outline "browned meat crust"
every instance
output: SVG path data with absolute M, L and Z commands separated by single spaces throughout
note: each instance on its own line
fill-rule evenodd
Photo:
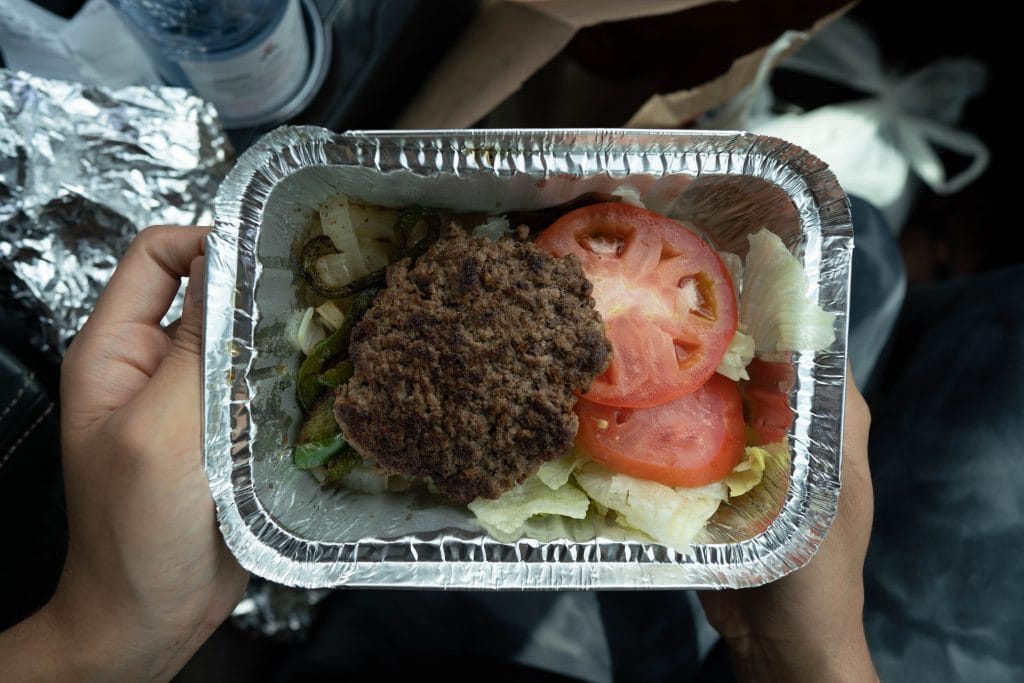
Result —
M 378 295 L 373 306 L 353 332 L 350 349 L 355 375 L 338 390 L 335 412 L 346 439 L 365 457 L 375 459 L 381 471 L 429 477 L 443 494 L 462 503 L 478 497 L 495 498 L 536 471 L 540 464 L 569 452 L 578 427 L 574 391 L 584 390 L 609 362 L 611 350 L 591 297 L 591 287 L 575 257 L 555 259 L 532 244 L 508 239 L 495 242 L 458 233 L 432 246 L 410 271 L 408 261 L 396 263 L 387 272 L 387 288 Z

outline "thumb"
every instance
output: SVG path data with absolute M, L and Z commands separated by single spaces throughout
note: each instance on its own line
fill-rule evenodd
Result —
M 167 418 L 151 426 L 149 437 L 153 442 L 163 444 L 166 450 L 194 452 L 200 447 L 202 381 L 201 370 L 205 281 L 205 256 L 197 256 L 189 264 L 189 281 L 185 295 L 182 316 L 174 333 L 171 347 L 147 385 L 139 395 L 135 407 L 141 410 L 157 410 Z M 172 457 L 167 467 L 186 467 L 189 471 L 198 466 L 199 458 L 186 458 L 178 462 Z
M 149 388 L 163 397 L 162 402 L 176 403 L 180 401 L 198 402 L 201 379 L 206 264 L 205 255 L 199 255 L 189 263 L 189 279 L 185 293 L 182 314 L 173 332 L 172 343 L 169 351 L 154 374 Z
M 192 259 L 189 269 L 189 282 L 185 292 L 182 316 L 173 337 L 173 346 L 167 360 L 174 364 L 187 366 L 198 371 L 202 352 L 206 267 L 205 254 Z

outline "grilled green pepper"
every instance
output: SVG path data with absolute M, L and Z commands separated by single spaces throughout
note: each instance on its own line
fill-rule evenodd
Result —
M 297 443 L 292 452 L 293 462 L 296 468 L 305 470 L 324 466 L 328 467 L 329 472 L 333 471 L 336 479 L 348 472 L 361 459 L 356 451 L 346 442 L 334 415 L 334 397 L 327 394 L 318 400 L 303 424 L 298 436 Z M 344 462 L 335 466 L 334 461 L 340 459 Z
M 310 411 L 319 397 L 326 389 L 320 379 L 332 360 L 346 354 L 352 330 L 354 326 L 371 306 L 376 293 L 376 289 L 368 289 L 361 292 L 354 297 L 349 311 L 341 327 L 315 345 L 300 367 L 296 383 L 297 398 L 304 410 Z
M 329 439 L 308 443 L 297 444 L 293 451 L 293 462 L 296 468 L 306 470 L 326 465 L 343 451 L 348 445 L 343 436 L 339 433 Z
M 307 240 L 303 245 L 300 255 L 300 270 L 306 283 L 314 292 L 323 297 L 337 299 L 346 298 L 360 291 L 373 287 L 378 287 L 384 283 L 386 269 L 382 268 L 350 281 L 342 285 L 332 285 L 324 282 L 316 267 L 318 259 L 328 255 L 338 253 L 329 237 L 325 235 L 318 235 Z
M 402 210 L 397 219 L 394 230 L 402 247 L 402 252 L 400 258 L 409 258 L 414 262 L 440 237 L 441 221 L 439 214 L 431 209 L 413 207 Z M 420 226 L 424 227 L 417 231 Z
M 344 449 L 326 466 L 325 480 L 321 483 L 325 487 L 335 485 L 357 465 L 362 462 L 362 458 L 357 451 L 347 444 Z
M 325 395 L 318 401 L 308 415 L 300 430 L 297 440 L 297 444 L 305 444 L 330 440 L 341 431 L 334 414 L 334 397 L 330 395 Z
M 354 373 L 354 369 L 350 361 L 343 360 L 321 374 L 317 378 L 317 382 L 322 385 L 326 390 L 334 389 L 348 381 Z

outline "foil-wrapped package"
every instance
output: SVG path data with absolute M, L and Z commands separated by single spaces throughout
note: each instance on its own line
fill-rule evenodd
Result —
M 362 586 L 507 590 L 620 588 L 747 587 L 772 581 L 808 562 L 835 516 L 839 493 L 852 228 L 847 197 L 825 165 L 806 151 L 777 139 L 738 133 L 601 130 L 354 132 L 340 135 L 318 128 L 294 127 L 275 130 L 243 155 L 218 192 L 215 229 L 209 241 L 205 323 L 204 460 L 225 541 L 245 568 L 271 581 L 302 587 Z M 366 493 L 322 489 L 310 474 L 293 468 L 290 454 L 302 416 L 295 398 L 295 378 L 301 355 L 286 339 L 286 322 L 303 304 L 294 255 L 296 244 L 309 232 L 320 204 L 340 192 L 363 203 L 395 207 L 421 205 L 492 214 L 556 206 L 587 192 L 610 192 L 623 186 L 634 189 L 651 210 L 695 224 L 721 249 L 745 256 L 748 235 L 764 227 L 778 235 L 800 259 L 818 305 L 835 314 L 835 342 L 823 352 L 793 354 L 796 383 L 789 397 L 796 416 L 788 435 L 791 461 L 749 494 L 722 505 L 687 554 L 610 527 L 553 538 L 497 539 L 487 533 L 468 510 L 421 491 Z
M 0 69 L 0 251 L 4 305 L 27 317 L 26 326 L 35 332 L 37 346 L 57 357 L 83 324 L 126 247 L 138 230 L 152 224 L 188 225 L 211 223 L 216 189 L 233 162 L 234 153 L 211 105 L 179 88 L 128 87 L 115 90 L 39 78 L 23 73 Z

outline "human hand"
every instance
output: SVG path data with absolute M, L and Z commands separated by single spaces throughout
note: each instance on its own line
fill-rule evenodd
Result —
M 877 681 L 863 627 L 863 569 L 873 516 L 873 498 L 867 454 L 870 415 L 865 402 L 848 371 L 842 469 L 842 485 L 837 516 L 819 550 L 808 565 L 771 584 L 751 589 L 700 592 L 700 598 L 710 622 L 727 642 L 739 680 L 800 681 Z
M 70 537 L 66 564 L 55 596 L 36 619 L 37 631 L 64 645 L 62 669 L 76 679 L 167 680 L 175 674 L 238 603 L 248 578 L 225 546 L 216 525 L 214 506 L 201 463 L 200 411 L 202 316 L 206 228 L 156 227 L 141 232 L 126 253 L 88 321 L 67 352 L 61 372 L 63 459 Z M 180 284 L 180 277 L 191 275 L 180 323 L 172 335 L 159 326 Z

